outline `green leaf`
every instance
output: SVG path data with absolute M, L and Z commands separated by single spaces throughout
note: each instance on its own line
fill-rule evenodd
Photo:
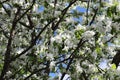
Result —
M 108 17 L 113 17 L 114 14 L 118 14 L 116 12 L 116 6 L 111 6 L 113 7 L 109 7 L 107 10 L 107 13 Z
M 114 64 L 112 64 L 111 68 L 114 70 L 116 70 L 116 65 Z
M 19 7 L 20 5 L 16 3 L 12 5 L 15 7 Z
M 50 4 L 46 1 L 44 3 L 45 8 L 46 7 Z
M 99 47 L 97 47 L 96 50 L 97 53 L 100 53 L 101 52 L 101 48 Z
M 84 31 L 83 29 L 79 30 L 76 30 L 75 33 L 75 37 L 78 39 L 80 39 L 82 34 Z

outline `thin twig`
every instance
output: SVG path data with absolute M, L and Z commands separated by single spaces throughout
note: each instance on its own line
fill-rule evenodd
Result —
M 69 69 L 70 65 L 71 65 L 73 60 L 74 60 L 75 54 L 75 52 L 79 50 L 79 48 L 81 48 L 86 41 L 83 41 L 83 39 L 81 39 L 78 44 L 76 48 L 71 54 L 69 58 L 70 58 L 70 60 L 67 66 L 66 70 L 67 71 L 63 73 L 61 79 L 59 80 L 63 80 L 64 77 L 66 73 Z
M 37 70 L 34 71 L 28 76 L 23 80 L 28 80 L 30 77 L 36 73 L 37 73 L 43 70 L 47 69 L 47 67 Z
M 78 0 L 72 0 L 68 6 L 63 10 L 61 15 L 62 15 L 59 19 L 57 23 L 56 22 L 55 26 L 52 26 L 52 30 L 54 31 L 58 28 L 60 23 L 63 19 L 68 10 L 72 5 L 73 4 Z
M 94 21 L 97 14 L 98 9 L 99 8 L 95 9 L 95 12 L 93 17 L 92 20 L 91 20 L 89 25 L 91 26 L 91 25 Z

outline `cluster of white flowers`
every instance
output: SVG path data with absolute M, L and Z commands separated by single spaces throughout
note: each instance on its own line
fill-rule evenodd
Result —
M 106 48 L 106 51 L 112 56 L 114 56 L 116 53 L 116 51 L 114 51 L 115 47 L 113 46 L 108 45 L 110 46 Z
M 116 7 L 117 12 L 119 12 L 120 10 L 120 0 L 118 4 Z
M 82 34 L 82 35 L 85 39 L 89 39 L 93 37 L 95 34 L 95 32 L 93 31 L 87 31 Z
M 112 20 L 108 18 L 104 18 L 105 16 L 103 16 L 103 17 L 99 16 L 98 18 L 100 18 L 100 22 L 99 19 L 98 19 L 98 22 L 96 22 L 96 24 L 92 25 L 94 29 L 94 28 L 98 30 L 98 32 L 102 33 L 102 34 L 106 34 L 107 32 L 110 32 L 113 29 L 111 27 L 112 26 Z M 100 17 L 101 17 L 101 18 Z
M 66 18 L 66 22 L 69 23 L 74 23 L 76 21 L 72 18 L 74 17 L 68 17 L 70 18 Z
M 120 23 L 116 22 L 114 22 L 114 24 L 113 22 L 111 26 L 117 30 L 118 32 L 120 29 Z
M 76 46 L 78 42 L 77 39 L 75 42 L 75 37 L 73 32 L 67 31 L 63 31 L 65 32 L 62 32 L 59 34 L 53 37 L 51 37 L 51 41 L 52 43 L 55 42 L 61 44 L 61 43 L 65 45 L 64 46 L 63 50 L 68 51 L 69 48 L 77 47 Z
M 61 13 L 61 11 L 55 11 L 54 16 L 56 17 L 60 15 Z
M 89 27 L 84 26 L 80 24 L 79 23 L 76 27 L 75 25 L 75 29 L 78 30 L 85 30 Z
M 114 36 L 111 34 L 107 34 L 106 36 L 105 34 L 102 38 L 102 41 L 103 43 L 108 41 Z
M 21 5 L 20 6 L 24 5 L 22 4 L 25 3 L 25 1 L 23 0 L 13 0 L 13 3 Z M 18 3 L 18 2 L 19 2 L 20 3 Z
M 54 37 L 51 37 L 51 42 L 55 42 L 54 41 L 58 43 L 62 43 L 62 36 L 60 35 L 58 35 Z
M 98 70 L 94 64 L 89 64 L 89 71 L 90 73 L 95 72 L 99 71 Z
M 77 46 L 73 43 L 74 42 L 69 39 L 66 39 L 64 43 L 65 43 L 65 48 L 64 46 L 65 49 L 75 47 Z
M 9 70 L 6 74 L 7 78 L 8 77 L 13 74 L 12 73 L 11 70 L 10 72 Z
M 99 21 L 103 21 L 105 19 L 105 15 L 100 15 L 98 16 L 97 17 L 98 22 Z
M 33 7 L 33 11 L 36 12 L 38 11 L 38 4 L 35 4 Z

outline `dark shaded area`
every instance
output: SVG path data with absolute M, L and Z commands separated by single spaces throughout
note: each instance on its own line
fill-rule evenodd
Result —
M 113 57 L 112 64 L 114 63 L 116 65 L 116 69 L 119 65 L 120 61 L 120 50 L 117 50 L 117 52 L 115 56 Z

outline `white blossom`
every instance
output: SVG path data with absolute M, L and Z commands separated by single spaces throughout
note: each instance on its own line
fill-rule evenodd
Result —
M 89 67 L 89 72 L 97 72 L 98 71 L 95 65 L 90 64 Z
M 105 15 L 101 15 L 97 17 L 98 22 L 99 21 L 103 21 L 105 19 Z
M 93 4 L 94 9 L 96 9 L 100 7 L 100 4 L 98 3 L 94 5 Z
M 75 22 L 73 18 L 74 17 L 68 17 L 70 18 L 66 18 L 66 22 L 69 23 L 74 23 Z
M 103 36 L 102 41 L 103 42 L 109 41 L 113 36 L 112 34 L 108 34 L 108 35 Z
M 80 24 L 79 23 L 76 27 L 75 25 L 76 30 L 86 30 L 86 27 Z
M 64 46 L 64 48 L 62 50 L 68 51 L 69 49 L 69 47 L 68 46 Z
M 110 18 L 106 18 L 104 21 L 106 25 L 107 26 L 111 26 L 112 20 Z
M 106 48 L 107 52 L 111 55 L 112 55 L 112 56 L 116 54 L 116 50 L 115 52 L 114 49 L 115 47 L 110 46 Z
M 56 17 L 60 15 L 61 13 L 61 11 L 55 11 L 54 16 Z
M 118 31 L 120 30 L 120 23 L 116 22 L 114 23 L 113 23 L 110 25 Z
M 87 39 L 92 38 L 95 34 L 95 32 L 93 31 L 87 31 L 83 33 L 82 36 Z
M 80 65 L 78 64 L 76 64 L 76 69 L 77 73 L 81 72 L 80 73 L 83 71 Z
M 51 61 L 50 64 L 50 69 L 52 69 L 55 65 L 56 62 L 55 61 Z
M 64 33 L 60 36 L 64 39 L 71 39 L 71 35 L 68 33 Z
M 120 76 L 120 66 L 119 65 L 116 71 L 118 75 L 119 74 Z
M 56 35 L 55 37 L 51 37 L 51 42 L 55 42 L 54 41 L 58 43 L 62 43 L 62 39 L 61 35 Z
M 17 51 L 18 54 L 20 54 L 24 49 L 19 48 Z
M 72 48 L 74 44 L 68 39 L 66 39 L 65 42 L 64 42 L 67 47 Z
M 19 2 L 22 6 L 24 2 L 24 0 L 19 0 Z
M 93 51 L 91 55 L 94 57 L 95 60 L 97 57 L 97 52 L 95 50 L 94 53 Z
M 9 71 L 7 73 L 6 71 L 6 76 L 8 76 L 9 78 L 9 76 L 13 74 L 11 73 L 13 72 Z
M 70 54 L 66 54 L 66 58 L 69 58 L 70 56 Z
M 54 7 L 54 3 L 50 3 L 48 4 L 52 7 Z
M 53 37 L 51 37 L 51 42 L 54 42 L 56 39 Z
M 38 4 L 35 4 L 33 7 L 33 11 L 36 12 L 38 11 Z
M 111 32 L 112 29 L 111 26 L 107 25 L 109 26 L 106 26 L 106 32 Z
M 23 5 L 24 1 L 25 0 L 14 0 L 14 3 L 21 5 Z
M 46 56 L 48 57 L 45 57 L 49 60 L 53 60 L 54 59 L 54 55 L 50 53 L 47 53 Z
M 119 3 L 116 7 L 116 11 L 119 12 L 120 10 L 120 1 Z

